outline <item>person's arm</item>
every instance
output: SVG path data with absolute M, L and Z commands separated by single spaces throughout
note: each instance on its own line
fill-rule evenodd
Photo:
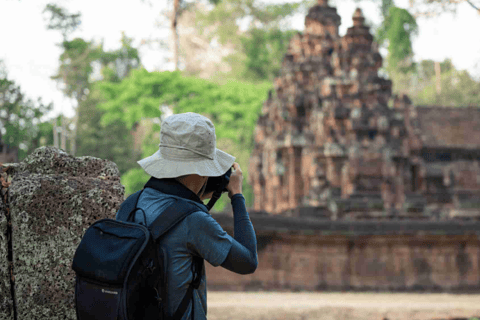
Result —
M 257 255 L 257 243 L 254 229 L 245 206 L 245 200 L 242 194 L 238 194 L 232 197 L 232 204 L 234 215 L 234 238 L 229 252 L 225 260 L 221 265 L 223 267 L 233 272 L 241 274 L 252 274 L 256 269 L 258 264 Z
M 225 260 L 221 265 L 223 267 L 233 272 L 241 274 L 248 274 L 253 273 L 256 269 L 258 264 L 257 255 L 257 245 L 255 232 L 247 211 L 246 212 L 245 199 L 241 192 L 241 184 L 243 177 L 239 166 L 236 162 L 233 168 L 237 170 L 232 174 L 228 188 L 232 204 L 234 215 L 234 238 L 229 252 Z

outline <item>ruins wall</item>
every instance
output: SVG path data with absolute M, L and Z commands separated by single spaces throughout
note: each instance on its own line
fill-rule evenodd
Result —
M 258 254 L 259 264 L 255 274 L 245 276 L 234 274 L 222 268 L 215 268 L 207 263 L 208 287 L 214 290 L 283 290 L 306 291 L 421 291 L 454 292 L 478 292 L 480 288 L 480 235 L 365 235 L 359 236 L 294 234 L 286 232 L 265 234 L 259 237 L 260 244 Z
M 13 319 L 13 301 L 11 298 L 10 272 L 9 268 L 10 266 L 8 258 L 8 249 L 7 226 L 7 213 L 5 204 L 0 200 L 0 319 Z
M 75 275 L 71 268 L 74 253 L 85 231 L 94 221 L 104 218 L 114 218 L 124 196 L 124 188 L 120 183 L 119 170 L 113 162 L 90 157 L 81 157 L 75 158 L 58 149 L 42 147 L 36 150 L 21 163 L 9 165 L 11 184 L 8 189 L 8 202 L 10 209 L 11 234 L 7 234 L 5 227 L 7 215 L 3 211 L 0 220 L 2 231 L 0 249 L 0 286 L 3 302 L 0 306 L 0 319 L 16 319 L 20 320 L 35 319 L 76 319 L 74 304 L 74 283 Z M 13 269 L 14 303 L 9 303 L 11 286 L 7 264 L 12 263 Z M 10 238 L 13 251 L 13 262 L 5 258 L 5 244 Z

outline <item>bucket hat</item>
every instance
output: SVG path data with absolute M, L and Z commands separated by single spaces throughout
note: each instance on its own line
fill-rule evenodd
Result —
M 223 151 L 216 148 L 216 138 L 214 125 L 208 118 L 199 114 L 188 112 L 189 113 L 175 114 L 168 117 L 161 123 L 159 150 L 152 155 L 137 162 L 143 169 L 149 175 L 159 179 L 166 178 L 174 178 L 185 175 L 192 174 L 197 174 L 201 176 L 220 176 L 227 172 L 229 168 L 234 164 L 235 157 Z

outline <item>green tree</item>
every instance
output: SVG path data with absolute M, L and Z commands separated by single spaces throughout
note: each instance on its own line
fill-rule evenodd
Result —
M 457 8 L 459 4 L 466 3 L 472 9 L 476 11 L 480 15 L 480 1 L 476 0 L 410 0 L 410 6 L 414 11 L 415 16 L 424 16 L 429 17 L 436 16 L 443 13 L 447 12 L 451 12 L 455 13 Z
M 96 86 L 103 94 L 106 102 L 98 106 L 106 111 L 101 122 L 106 125 L 111 123 L 122 122 L 126 124 L 127 128 L 132 128 L 136 122 L 145 119 L 158 118 L 161 114 L 160 105 L 172 105 L 174 113 L 193 112 L 205 115 L 212 120 L 216 127 L 217 147 L 236 156 L 238 161 L 243 167 L 246 178 L 248 178 L 248 161 L 253 145 L 253 134 L 258 116 L 271 84 L 253 84 L 236 81 L 232 81 L 222 85 L 207 80 L 191 77 L 185 77 L 179 72 L 150 72 L 143 70 L 132 70 L 131 75 L 119 83 L 99 82 Z M 158 148 L 160 124 L 152 124 L 151 135 L 144 139 L 142 147 L 142 157 L 146 157 L 154 153 Z M 250 186 L 244 185 L 245 195 L 248 205 L 252 204 L 252 192 Z M 129 179 L 135 179 L 140 171 L 136 168 L 132 173 L 128 172 L 125 177 Z M 216 210 L 221 210 L 225 204 L 225 198 L 216 205 Z M 143 177 L 139 177 L 140 182 L 135 182 L 139 185 L 146 182 Z
M 179 70 L 179 42 L 178 25 L 178 21 L 183 12 L 184 12 L 190 8 L 192 8 L 195 2 L 188 1 L 182 0 L 171 0 L 168 2 L 173 2 L 172 13 L 170 19 L 170 25 L 171 31 L 173 38 L 173 59 L 175 66 L 175 70 Z M 209 3 L 215 5 L 217 4 L 222 0 L 208 0 Z
M 122 174 L 129 170 L 135 163 L 138 153 L 134 151 L 132 132 L 126 129 L 124 123 L 113 123 L 107 126 L 102 126 L 99 121 L 103 115 L 103 111 L 97 108 L 97 104 L 103 102 L 100 94 L 93 89 L 94 77 L 94 66 L 100 71 L 102 81 L 118 82 L 129 74 L 132 69 L 137 68 L 140 64 L 138 50 L 132 47 L 133 40 L 122 33 L 121 46 L 118 50 L 110 51 L 104 51 L 103 43 L 97 44 L 77 37 L 69 42 L 68 37 L 79 24 L 80 14 L 69 14 L 66 10 L 55 5 L 47 5 L 45 11 L 51 15 L 48 29 L 57 30 L 62 33 L 63 39 L 61 46 L 63 51 L 60 57 L 60 66 L 57 73 L 52 78 L 62 84 L 64 94 L 76 101 L 75 116 L 73 120 L 74 128 L 74 154 L 78 156 L 93 156 L 114 161 Z
M 289 29 L 285 22 L 290 17 L 296 13 L 304 11 L 306 7 L 312 4 L 312 0 L 306 0 L 296 3 L 274 4 L 268 4 L 255 0 L 224 0 L 206 12 L 200 11 L 196 12 L 196 28 L 200 30 L 209 30 L 214 26 L 215 32 L 205 33 L 206 41 L 210 43 L 214 38 L 221 45 L 235 48 L 235 52 L 223 59 L 232 67 L 229 73 L 212 77 L 216 81 L 223 82 L 233 79 L 244 81 L 271 81 L 278 74 L 283 56 L 287 49 L 289 40 L 296 31 Z M 242 32 L 238 24 L 242 21 L 249 21 L 247 30 Z
M 419 70 L 418 83 L 411 94 L 413 102 L 417 105 L 435 105 L 456 107 L 467 106 L 476 106 L 480 107 L 480 82 L 475 80 L 466 70 L 457 70 L 448 58 L 444 61 L 440 65 L 441 72 L 440 77 L 440 93 L 437 92 L 437 81 L 434 69 L 434 62 L 430 60 L 421 61 Z
M 381 0 L 380 7 L 380 11 L 384 20 L 386 20 L 388 17 L 390 8 L 394 6 L 394 1 L 392 0 Z
M 98 60 L 93 63 L 100 63 L 102 71 L 102 79 L 114 82 L 118 82 L 130 74 L 131 70 L 140 67 L 141 65 L 138 49 L 132 46 L 133 38 L 127 37 L 124 31 L 122 33 L 121 42 L 121 46 L 119 49 L 111 51 L 105 51 L 103 47 L 103 42 L 98 49 Z
M 435 76 L 435 61 L 431 60 L 421 60 L 418 64 L 418 76 L 421 81 L 431 81 Z M 440 67 L 441 72 L 447 72 L 455 69 L 450 59 L 445 59 L 444 61 L 439 63 Z
M 386 69 L 389 74 L 396 72 L 407 73 L 414 69 L 413 58 L 412 38 L 418 33 L 418 27 L 415 19 L 407 10 L 393 6 L 389 6 L 388 13 L 378 31 L 376 39 L 379 44 L 387 46 L 388 52 L 386 62 Z
M 73 32 L 80 26 L 81 22 L 81 14 L 79 13 L 71 14 L 63 8 L 53 3 L 49 3 L 51 4 L 47 4 L 43 11 L 44 14 L 48 14 L 49 16 L 47 27 L 47 29 L 52 30 L 57 30 L 61 32 L 64 41 L 66 41 L 69 34 Z
M 86 41 L 80 38 L 76 38 L 71 41 L 64 41 L 62 45 L 63 49 L 64 50 L 60 56 L 60 65 L 57 74 L 51 77 L 53 79 L 59 81 L 63 86 L 63 91 L 66 96 L 70 98 L 74 98 L 77 102 L 77 105 L 86 95 L 88 90 L 90 79 L 89 79 L 93 71 L 92 62 L 100 58 L 101 48 L 95 47 L 94 43 Z
M 418 27 L 415 19 L 407 10 L 396 7 L 393 0 L 382 0 L 380 3 L 380 11 L 383 17 L 383 21 L 377 30 L 375 39 L 380 46 L 387 49 L 388 52 L 382 69 L 387 73 L 393 84 L 392 90 L 396 94 L 410 94 L 416 75 L 416 66 L 413 60 L 413 51 L 412 42 L 413 38 L 418 32 Z
M 86 93 L 83 98 L 79 101 L 78 111 L 79 123 L 77 135 L 78 145 L 77 156 L 84 156 L 88 155 L 110 160 L 116 163 L 119 169 L 121 175 L 125 173 L 134 166 L 140 155 L 134 146 L 133 140 L 132 130 L 127 129 L 125 125 L 121 122 L 102 125 L 100 121 L 105 112 L 96 106 L 104 101 L 100 92 L 96 90 L 92 79 L 92 66 L 96 64 L 101 72 L 101 81 L 117 83 L 130 74 L 131 70 L 140 66 L 140 61 L 138 50 L 132 47 L 132 39 L 122 33 L 121 46 L 119 49 L 111 51 L 105 51 L 102 44 L 91 50 L 97 52 L 90 63 L 90 69 L 89 73 L 85 75 L 88 80 L 86 84 Z
M 105 101 L 97 90 L 92 90 L 85 101 L 82 101 L 78 108 L 79 118 L 79 125 L 77 133 L 78 144 L 77 156 L 94 156 L 103 159 L 111 160 L 116 163 L 121 174 L 125 173 L 134 166 L 139 154 L 134 150 L 132 132 L 122 123 L 112 123 L 103 127 L 100 122 L 104 112 L 96 106 L 100 103 Z
M 239 36 L 240 28 L 238 24 L 242 19 L 246 19 L 250 22 L 248 29 L 259 28 L 263 29 L 286 28 L 285 22 L 287 18 L 311 5 L 313 1 L 305 0 L 297 3 L 269 4 L 256 0 L 223 0 L 211 10 L 205 13 L 201 12 L 198 13 L 199 27 L 207 27 L 213 25 L 218 25 L 217 34 L 221 43 L 223 43 L 234 40 L 238 44 L 240 44 Z
M 91 62 L 94 58 L 97 52 L 92 50 L 92 44 L 78 38 L 68 41 L 68 37 L 76 30 L 81 23 L 81 13 L 70 14 L 67 10 L 55 4 L 49 3 L 42 12 L 50 17 L 47 24 L 47 29 L 59 31 L 62 35 L 62 41 L 60 45 L 64 51 L 60 57 L 60 66 L 56 75 L 50 77 L 63 85 L 62 90 L 66 96 L 76 101 L 75 114 L 73 124 L 73 145 L 71 148 L 73 154 L 76 155 L 76 133 L 78 125 L 78 114 L 76 108 L 85 95 L 88 88 L 88 77 L 92 71 Z
M 52 104 L 45 105 L 40 98 L 36 102 L 26 98 L 20 87 L 12 80 L 8 79 L 8 74 L 2 61 L 0 61 L 0 143 L 8 146 L 13 149 L 18 149 L 18 155 L 19 161 L 23 160 L 25 156 L 35 148 L 39 146 L 42 136 L 51 134 L 48 123 L 41 123 L 41 118 L 53 108 Z
M 249 31 L 247 35 L 241 38 L 243 52 L 245 56 L 243 69 L 241 74 L 244 79 L 254 82 L 263 81 L 273 81 L 275 77 L 279 76 L 282 60 L 288 48 L 289 42 L 292 37 L 298 31 L 292 30 L 283 31 L 277 28 L 267 30 L 256 28 Z

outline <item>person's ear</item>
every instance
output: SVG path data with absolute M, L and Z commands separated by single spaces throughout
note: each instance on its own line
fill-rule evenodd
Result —
M 214 192 L 212 191 L 206 194 L 204 194 L 201 196 L 201 200 L 204 200 L 211 199 L 211 196 L 212 198 Z
M 208 179 L 208 177 L 201 177 L 202 179 L 202 181 L 201 187 L 198 193 L 197 192 L 197 196 L 199 196 L 201 198 L 206 188 L 207 183 Z M 202 178 L 207 178 L 205 179 Z

